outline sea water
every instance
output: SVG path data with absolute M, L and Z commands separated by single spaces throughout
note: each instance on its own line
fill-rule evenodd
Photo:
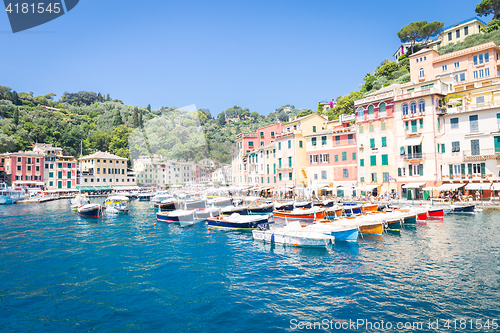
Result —
M 494 323 L 500 326 L 500 214 L 494 211 L 485 211 L 477 215 L 447 216 L 440 220 L 432 220 L 379 236 L 365 237 L 354 243 L 337 242 L 331 249 L 307 249 L 265 244 L 254 241 L 250 232 L 209 229 L 203 224 L 184 227 L 155 221 L 155 211 L 149 202 L 131 201 L 131 214 L 97 219 L 80 217 L 70 208 L 68 199 L 41 204 L 0 206 L 0 332 L 35 332 L 240 332 L 319 331 L 343 332 L 494 331 Z M 476 325 L 488 321 L 489 330 Z

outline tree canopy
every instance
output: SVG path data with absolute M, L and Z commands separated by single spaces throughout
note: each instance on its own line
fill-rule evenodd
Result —
M 500 0 L 483 0 L 476 6 L 475 10 L 479 17 L 480 16 L 486 16 L 492 14 L 493 14 L 493 20 L 500 19 Z

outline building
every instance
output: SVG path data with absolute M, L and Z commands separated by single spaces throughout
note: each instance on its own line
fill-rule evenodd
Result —
M 439 168 L 439 173 L 442 181 L 446 184 L 450 184 L 452 188 L 468 191 L 473 196 L 478 189 L 486 197 L 495 194 L 491 191 L 500 191 L 500 186 L 490 183 L 500 181 L 500 78 L 478 80 L 472 83 L 465 83 L 457 85 L 454 93 L 449 94 L 447 104 L 438 110 L 440 125 L 437 132 L 437 147 L 441 162 Z
M 276 185 L 279 189 L 288 187 L 297 189 L 296 193 L 304 196 L 306 187 L 308 187 L 307 163 L 306 156 L 305 137 L 324 129 L 327 119 L 316 113 L 294 119 L 293 121 L 283 124 L 283 132 L 276 136 L 276 150 L 277 170 L 278 180 Z
M 331 101 L 319 101 L 318 104 L 318 111 L 321 106 L 322 113 L 323 113 L 330 109 L 335 107 L 336 104 L 333 98 Z
M 77 188 L 77 160 L 72 156 L 67 156 L 63 155 L 62 148 L 55 147 L 51 144 L 37 143 L 33 146 L 33 151 L 44 155 L 44 172 L 43 179 L 46 190 L 58 192 L 65 192 L 65 191 Z
M 396 88 L 394 96 L 394 121 L 395 145 L 398 158 L 396 159 L 398 192 L 404 197 L 411 199 L 418 199 L 426 195 L 423 188 L 439 186 L 441 179 L 439 173 L 439 166 L 440 158 L 438 154 L 436 133 L 439 126 L 437 110 L 441 105 L 444 97 L 449 93 L 454 92 L 455 79 L 449 77 L 412 84 L 408 83 Z M 370 165 L 374 165 L 388 163 L 375 154 L 370 156 Z
M 232 183 L 232 170 L 231 165 L 227 164 L 220 164 L 220 165 L 216 170 L 212 172 L 212 181 L 213 183 L 217 183 L 223 185 L 231 185 Z
M 35 188 L 42 189 L 44 185 L 43 179 L 44 171 L 44 155 L 40 153 L 31 151 L 21 151 L 17 152 L 0 154 L 0 158 L 2 162 L 4 171 L 6 175 L 7 181 L 15 185 L 23 185 L 29 188 Z
M 481 29 L 487 28 L 487 24 L 478 18 L 474 17 L 444 28 L 441 34 L 439 34 L 437 39 L 428 43 L 428 47 L 436 50 L 440 47 L 446 46 L 451 43 L 461 42 L 468 36 L 481 33 Z
M 486 43 L 462 50 L 441 55 L 434 50 L 430 49 L 424 49 L 410 56 L 410 64 L 411 80 L 413 83 L 433 80 L 437 78 L 453 77 L 459 83 L 472 82 L 486 78 L 491 78 L 500 76 L 500 72 L 498 66 L 500 62 L 499 58 L 500 48 L 493 42 Z
M 82 166 L 81 182 L 82 190 L 87 190 L 91 191 L 96 190 L 102 190 L 106 191 L 128 187 L 132 187 L 137 185 L 136 177 L 127 171 L 127 159 L 107 152 L 102 152 L 100 151 L 93 154 L 81 157 L 80 162 Z
M 367 95 L 363 98 L 355 101 L 354 105 L 356 112 L 356 121 L 358 156 L 358 163 L 357 176 L 359 189 L 376 194 L 383 193 L 394 193 L 398 191 L 396 182 L 397 176 L 397 170 L 395 161 L 397 160 L 395 140 L 394 99 L 395 90 L 403 85 L 400 84 L 394 84 Z
M 393 55 L 394 58 L 397 63 L 399 59 L 399 57 L 400 57 L 405 54 L 409 54 L 407 53 L 411 52 L 411 44 L 410 42 L 406 42 L 406 43 L 401 44 Z M 421 42 L 416 42 L 414 46 L 422 44 Z

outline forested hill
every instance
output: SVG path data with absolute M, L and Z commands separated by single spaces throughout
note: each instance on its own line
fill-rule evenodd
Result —
M 282 106 L 266 116 L 237 106 L 227 109 L 213 118 L 209 110 L 205 109 L 189 112 L 183 111 L 174 107 L 164 107 L 153 111 L 150 106 L 142 107 L 124 105 L 122 101 L 100 93 L 91 92 L 65 93 L 58 101 L 54 100 L 55 95 L 35 96 L 31 93 L 18 93 L 7 86 L 0 86 L 0 153 L 24 150 L 31 150 L 34 143 L 48 143 L 62 148 L 65 154 L 78 156 L 82 139 L 84 154 L 89 154 L 99 150 L 110 152 L 123 157 L 130 158 L 129 135 L 136 129 L 150 128 L 154 129 L 155 119 L 160 123 L 166 119 L 170 127 L 168 131 L 161 131 L 156 127 L 157 132 L 161 133 L 162 137 L 149 138 L 149 145 L 156 145 L 155 153 L 161 153 L 173 158 L 198 160 L 208 157 L 224 163 L 229 163 L 231 147 L 238 133 L 248 131 L 280 121 L 284 122 L 294 115 L 311 113 L 311 110 L 296 110 L 293 105 Z M 207 149 L 199 149 L 199 143 L 190 142 L 191 136 L 182 135 L 197 126 L 205 138 Z M 131 147 L 135 154 L 150 154 L 151 151 L 142 147 Z

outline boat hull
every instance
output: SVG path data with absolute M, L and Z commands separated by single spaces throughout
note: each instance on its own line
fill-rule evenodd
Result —
M 370 225 L 360 226 L 359 231 L 360 234 L 371 234 L 382 235 L 384 230 L 384 225 L 382 224 L 378 224 L 374 225 Z
M 459 206 L 453 207 L 452 211 L 451 212 L 455 214 L 474 214 L 475 212 L 475 205 L 471 205 L 469 206 Z
M 198 211 L 194 213 L 195 220 L 199 221 L 203 221 L 206 220 L 211 217 L 215 217 L 219 216 L 219 211 L 206 212 L 204 211 Z
M 378 205 L 373 204 L 369 204 L 367 205 L 363 205 L 362 207 L 362 211 L 369 212 L 374 212 L 378 211 Z
M 78 210 L 78 215 L 84 217 L 101 217 L 102 213 L 102 211 L 101 207 L 95 207 L 97 208 L 87 209 L 82 209 Z
M 203 201 L 199 200 L 201 201 L 190 202 L 186 202 L 184 206 L 185 206 L 185 209 L 202 209 L 206 208 L 206 201 Z
M 306 202 L 308 203 L 302 202 L 300 203 L 295 203 L 294 206 L 296 208 L 303 208 L 310 209 L 312 206 L 311 202 Z
M 292 220 L 307 221 L 311 221 L 323 219 L 325 218 L 325 213 L 324 211 L 318 212 L 315 214 L 292 214 L 291 212 L 281 211 L 273 211 L 273 218 L 279 220 L 283 220 L 281 221 L 287 220 L 294 221 Z
M 169 213 L 157 213 L 157 220 L 162 222 L 173 223 L 177 223 L 181 222 L 192 223 L 194 222 L 194 212 L 184 215 L 173 215 Z
M 417 215 L 410 215 L 412 216 L 408 216 L 404 217 L 404 223 L 407 224 L 415 224 L 417 220 Z
M 238 229 L 244 229 L 248 230 L 257 228 L 259 224 L 265 223 L 269 222 L 268 221 L 267 217 L 263 217 L 262 219 L 246 222 L 231 222 L 226 220 L 222 218 L 208 218 L 207 221 L 208 226 L 217 227 L 217 228 Z
M 444 210 L 442 209 L 436 209 L 432 210 L 429 210 L 428 215 L 428 217 L 432 218 L 435 217 L 441 218 L 444 217 Z
M 264 207 L 258 207 L 252 208 L 252 207 L 248 209 L 248 214 L 261 214 L 272 213 L 273 211 L 273 205 L 267 205 Z
M 428 215 L 427 212 L 425 213 L 421 213 L 417 215 L 417 220 L 419 221 L 423 221 L 427 220 Z

